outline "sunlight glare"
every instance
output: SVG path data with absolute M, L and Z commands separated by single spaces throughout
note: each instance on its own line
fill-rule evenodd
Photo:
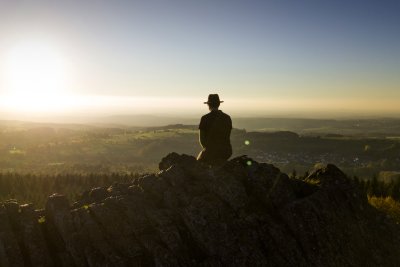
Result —
M 28 42 L 19 44 L 12 48 L 5 57 L 6 97 L 8 106 L 15 110 L 24 111 L 35 111 L 39 110 L 44 111 L 50 111 L 65 102 L 65 97 L 67 94 L 67 65 L 64 55 L 54 47 L 45 43 L 37 42 Z

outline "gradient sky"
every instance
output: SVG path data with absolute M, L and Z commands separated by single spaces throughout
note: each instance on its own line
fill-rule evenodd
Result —
M 180 105 L 184 106 L 185 113 L 205 108 L 200 104 L 209 93 L 217 92 L 225 99 L 228 112 L 267 116 L 271 114 L 309 114 L 328 113 L 332 115 L 346 113 L 372 115 L 377 114 L 400 115 L 400 47 L 400 1 L 347 0 L 327 1 L 323 0 L 269 1 L 193 1 L 189 0 L 127 1 L 10 1 L 0 0 L 0 53 L 3 57 L 17 44 L 33 41 L 45 43 L 59 51 L 68 61 L 68 92 L 82 99 L 104 99 L 98 102 L 97 108 L 106 102 L 114 102 L 114 108 L 121 106 L 124 98 L 125 109 L 118 112 L 139 112 L 128 107 L 136 103 L 141 113 L 162 112 L 162 109 L 178 111 Z M 0 77 L 0 95 L 7 92 L 3 65 Z M 154 104 L 147 108 L 137 102 L 154 99 Z

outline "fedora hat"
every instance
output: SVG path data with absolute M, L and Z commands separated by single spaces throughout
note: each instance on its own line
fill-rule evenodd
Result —
M 225 101 L 220 101 L 219 96 L 218 94 L 209 94 L 208 99 L 208 101 L 203 103 L 206 104 L 219 103 L 223 103 Z

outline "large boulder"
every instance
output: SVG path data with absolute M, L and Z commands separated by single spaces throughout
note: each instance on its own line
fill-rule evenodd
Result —
M 303 180 L 290 178 L 272 165 L 255 161 L 245 156 L 234 158 L 222 166 L 211 168 L 198 162 L 191 156 L 171 153 L 160 162 L 158 173 L 142 176 L 129 183 L 116 183 L 107 188 L 95 188 L 86 194 L 72 206 L 64 195 L 51 195 L 44 210 L 33 210 L 31 205 L 21 205 L 14 201 L 9 201 L 0 205 L 0 266 L 80 266 L 84 267 L 99 266 L 400 266 L 400 230 L 398 225 L 369 205 L 366 196 L 333 164 L 316 170 Z

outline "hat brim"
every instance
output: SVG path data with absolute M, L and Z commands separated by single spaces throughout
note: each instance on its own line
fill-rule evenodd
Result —
M 209 104 L 214 103 L 216 102 L 204 102 L 204 104 Z M 219 103 L 223 103 L 225 101 L 219 101 Z M 218 101 L 217 100 L 217 102 L 218 102 Z

